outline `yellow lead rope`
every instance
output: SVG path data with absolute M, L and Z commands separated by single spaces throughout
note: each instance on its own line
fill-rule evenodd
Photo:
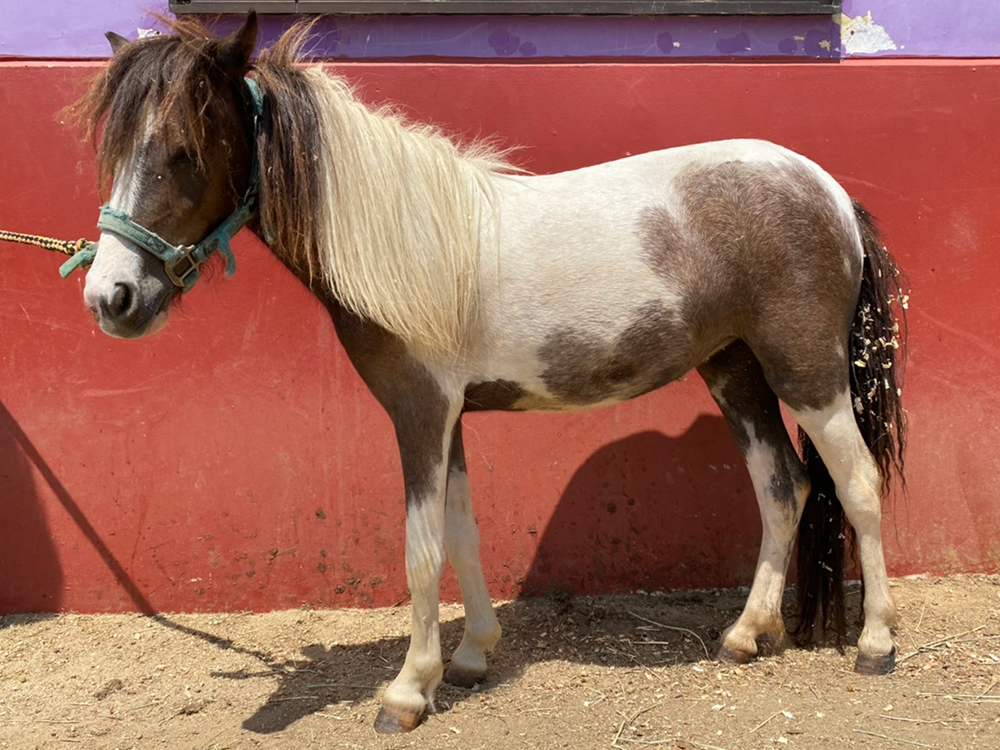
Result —
M 44 249 L 61 253 L 72 257 L 91 244 L 89 240 L 82 238 L 75 241 L 63 240 L 47 237 L 0 230 L 0 241 L 8 241 L 38 246 Z

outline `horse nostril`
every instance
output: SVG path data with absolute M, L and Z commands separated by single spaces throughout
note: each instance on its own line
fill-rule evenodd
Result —
M 132 292 L 129 286 L 123 283 L 116 283 L 114 292 L 111 299 L 109 307 L 109 311 L 113 317 L 119 317 L 127 313 L 131 306 L 133 297 Z

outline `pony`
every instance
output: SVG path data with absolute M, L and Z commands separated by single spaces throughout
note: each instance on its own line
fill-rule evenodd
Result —
M 97 142 L 98 173 L 111 188 L 83 298 L 105 333 L 127 338 L 149 335 L 165 325 L 171 303 L 197 281 L 199 266 L 216 249 L 229 256 L 228 239 L 244 222 L 326 307 L 349 359 L 395 425 L 406 498 L 406 573 L 412 600 L 412 636 L 403 667 L 385 691 L 375 727 L 380 732 L 410 731 L 420 723 L 442 678 L 463 687 L 479 683 L 501 634 L 484 579 L 463 449 L 462 414 L 482 410 L 569 410 L 610 405 L 647 393 L 696 369 L 711 391 L 747 464 L 764 525 L 759 560 L 744 610 L 722 636 L 717 657 L 742 664 L 757 655 L 759 640 L 787 641 L 780 604 L 798 530 L 799 638 L 808 641 L 816 624 L 843 634 L 844 531 L 854 530 L 863 579 L 863 617 L 855 668 L 866 675 L 893 669 L 895 604 L 888 585 L 881 535 L 881 498 L 903 471 L 905 417 L 898 387 L 900 275 L 871 218 L 828 173 L 803 156 L 765 141 L 733 140 L 670 148 L 558 174 L 526 175 L 488 144 L 459 145 L 433 128 L 406 122 L 390 110 L 365 107 L 342 79 L 300 62 L 308 27 L 298 25 L 253 60 L 258 24 L 252 11 L 238 30 L 222 38 L 189 21 L 171 22 L 172 33 L 129 42 L 109 31 L 114 56 L 73 108 Z M 457 574 L 466 613 L 463 638 L 445 672 L 438 635 L 439 580 L 447 558 Z M 780 401 L 800 428 L 801 456 L 781 419 Z

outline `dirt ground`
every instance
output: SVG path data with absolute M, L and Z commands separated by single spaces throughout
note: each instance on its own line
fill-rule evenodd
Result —
M 0 619 L 0 748 L 162 748 L 168 750 L 222 750 L 226 748 L 540 748 L 605 748 L 685 750 L 751 750 L 755 748 L 933 748 L 970 750 L 1000 747 L 1000 575 L 892 581 L 900 608 L 899 661 L 894 675 L 864 678 L 853 673 L 854 648 L 789 649 L 741 667 L 707 661 L 702 642 L 709 648 L 741 609 L 746 590 L 522 601 L 498 605 L 504 635 L 485 683 L 472 691 L 441 685 L 437 712 L 412 734 L 382 738 L 371 729 L 382 690 L 402 663 L 407 641 L 409 608 L 368 611 L 290 611 L 266 614 L 135 616 L 17 616 Z M 459 606 L 443 608 L 442 636 L 446 654 L 457 645 L 463 625 Z M 848 595 L 855 615 L 859 596 L 856 588 Z

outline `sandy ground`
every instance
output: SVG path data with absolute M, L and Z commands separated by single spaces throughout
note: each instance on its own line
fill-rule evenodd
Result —
M 684 750 L 751 750 L 755 748 L 937 748 L 971 750 L 1000 747 L 1000 575 L 892 581 L 901 616 L 897 672 L 880 679 L 853 674 L 854 648 L 789 649 L 738 668 L 706 660 L 701 640 L 711 649 L 721 630 L 738 615 L 746 590 L 523 601 L 498 605 L 504 633 L 486 682 L 474 691 L 443 685 L 438 692 L 438 711 L 412 734 L 382 738 L 371 729 L 382 690 L 402 663 L 408 629 L 408 607 L 369 611 L 291 611 L 263 614 L 132 616 L 17 616 L 0 619 L 0 748 L 162 748 L 172 750 L 221 750 L 225 748 L 610 748 Z M 462 623 L 460 607 L 446 606 L 442 634 L 446 654 L 458 644 Z M 859 596 L 855 588 L 849 596 L 855 618 Z

